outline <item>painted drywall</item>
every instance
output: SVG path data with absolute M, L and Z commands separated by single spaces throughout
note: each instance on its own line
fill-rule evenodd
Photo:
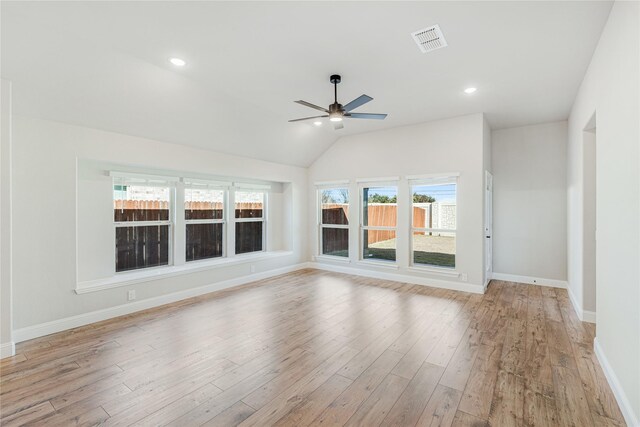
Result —
M 567 213 L 566 175 L 567 153 L 567 122 L 559 122 L 496 130 L 492 131 L 492 154 L 494 181 L 494 272 L 498 273 L 564 281 L 567 277 Z
M 14 350 L 12 334 L 12 321 L 11 248 L 12 243 L 11 220 L 12 199 L 11 184 L 11 152 L 12 148 L 11 137 L 11 83 L 3 79 L 0 83 L 0 214 L 0 358 L 13 355 Z
M 410 195 L 406 176 L 417 175 L 459 173 L 457 195 L 456 270 L 467 277 L 466 283 L 462 276 L 458 278 L 444 278 L 482 289 L 483 279 L 483 217 L 482 213 L 484 192 L 483 135 L 484 119 L 482 113 L 341 138 L 309 167 L 309 192 L 314 195 L 316 191 L 315 183 L 327 181 L 349 180 L 351 206 L 349 214 L 350 228 L 350 267 L 369 271 L 391 271 L 359 260 L 359 201 L 357 180 L 373 178 L 399 177 L 398 185 L 397 272 L 406 277 L 423 277 L 443 280 L 443 276 L 409 268 L 409 236 L 410 216 L 409 205 Z M 316 222 L 311 222 L 308 229 L 310 238 L 310 252 L 318 255 L 318 232 Z M 309 198 L 309 216 L 316 219 L 317 199 Z
M 189 171 L 193 174 L 238 177 L 288 183 L 282 187 L 292 201 L 290 235 L 291 255 L 255 262 L 255 274 L 307 261 L 306 222 L 306 169 L 261 161 L 59 123 L 17 116 L 14 120 L 13 187 L 15 193 L 23 196 L 14 200 L 13 211 L 18 212 L 13 221 L 14 325 L 14 330 L 125 304 L 127 290 L 136 288 L 138 301 L 246 276 L 251 273 L 249 263 L 223 267 L 80 295 L 74 293 L 80 269 L 89 279 L 100 268 L 89 259 L 102 257 L 105 251 L 113 251 L 111 238 L 108 247 L 100 250 L 85 245 L 91 238 L 78 216 L 77 190 L 88 183 L 77 178 L 90 178 L 79 173 L 78 166 L 85 160 L 106 163 L 127 163 L 130 167 L 163 170 Z M 95 268 L 88 272 L 77 267 L 76 259 L 85 260 Z M 110 211 L 105 217 L 111 222 L 111 203 L 103 205 Z M 95 212 L 83 205 L 83 215 Z M 107 179 L 107 194 L 106 201 L 110 193 Z M 80 249 L 84 256 L 76 257 Z M 103 241 L 99 232 L 96 240 Z M 76 242 L 84 242 L 82 248 Z
M 583 137 L 583 248 L 583 311 L 597 312 L 596 295 L 596 215 L 597 206 L 596 202 L 597 198 L 596 179 L 596 130 L 592 129 L 584 132 Z
M 640 54 L 640 2 L 615 2 L 587 72 L 579 90 L 568 121 L 569 144 L 568 149 L 568 251 L 569 255 L 568 274 L 569 288 L 579 306 L 585 310 L 585 293 L 583 289 L 584 205 L 584 131 L 589 128 L 589 121 L 595 112 L 597 133 L 596 150 L 596 239 L 596 284 L 597 318 L 596 334 L 601 350 L 619 384 L 614 390 L 629 425 L 639 425 L 640 421 L 640 306 L 640 180 Z
M 484 117 L 483 124 L 483 170 L 492 174 L 493 173 L 492 162 L 492 140 L 491 129 L 486 117 Z M 483 240 L 483 285 L 487 286 L 491 279 L 493 268 L 493 240 L 489 241 Z M 486 174 L 483 173 L 482 191 L 483 193 L 483 238 L 485 239 L 489 232 L 487 221 L 487 204 L 490 203 L 493 209 L 493 200 L 487 200 L 486 189 L 488 184 Z M 491 256 L 486 255 L 488 251 L 491 251 Z

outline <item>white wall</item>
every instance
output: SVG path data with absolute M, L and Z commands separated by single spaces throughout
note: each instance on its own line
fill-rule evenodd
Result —
M 189 171 L 193 174 L 239 177 L 289 183 L 281 188 L 292 200 L 290 244 L 291 255 L 255 262 L 256 273 L 293 265 L 307 260 L 306 223 L 306 169 L 261 161 L 102 131 L 24 117 L 14 117 L 13 189 L 20 197 L 14 200 L 14 235 L 14 327 L 16 331 L 35 325 L 125 304 L 127 290 L 136 288 L 138 301 L 250 275 L 250 263 L 229 266 L 96 292 L 79 295 L 73 293 L 78 279 L 76 262 L 77 250 L 83 250 L 84 258 L 101 257 L 103 252 L 93 253 L 85 247 L 78 249 L 76 241 L 86 241 L 86 232 L 82 227 L 76 233 L 77 217 L 76 192 L 79 185 L 77 165 L 89 160 L 106 163 L 119 163 L 159 170 Z M 111 240 L 106 251 L 113 251 Z M 112 219 L 110 212 L 105 218 Z
M 584 130 L 588 127 L 590 118 L 596 113 L 596 182 L 597 194 L 596 207 L 597 247 L 596 251 L 597 347 L 601 361 L 629 425 L 640 425 L 640 169 L 640 54 L 640 2 L 615 2 L 590 65 L 578 93 L 569 118 L 568 216 L 569 220 L 568 239 L 569 258 L 568 273 L 569 287 L 579 311 L 585 309 L 585 296 L 583 290 L 584 195 L 583 168 Z
M 492 135 L 490 126 L 485 117 L 483 123 L 483 170 L 492 174 L 493 174 L 492 157 Z M 487 242 L 483 239 L 483 285 L 488 285 L 492 275 L 493 267 L 493 242 Z M 491 207 L 493 210 L 493 200 L 487 200 L 486 193 L 486 174 L 483 172 L 482 192 L 483 190 L 483 238 L 486 238 L 487 230 L 486 231 L 487 221 L 487 203 L 491 203 Z M 491 254 L 490 258 L 487 257 L 487 243 L 491 244 L 490 248 Z
M 541 279 L 565 281 L 567 277 L 567 215 L 566 173 L 567 151 L 567 121 L 497 130 L 492 131 L 492 154 L 494 181 L 494 272 Z
M 0 341 L 0 358 L 14 355 L 14 348 L 12 332 L 12 322 L 11 247 L 12 243 L 11 222 L 12 197 L 11 184 L 11 153 L 12 149 L 11 134 L 11 85 L 9 81 L 1 80 L 0 91 L 0 208 Z
M 597 198 L 596 177 L 596 130 L 592 129 L 584 132 L 583 137 L 583 249 L 583 255 L 582 259 L 583 263 L 583 312 L 592 312 L 594 317 L 597 310 L 596 293 L 596 214 L 597 206 L 596 202 Z
M 484 169 L 483 160 L 484 118 L 482 113 L 375 132 L 344 137 L 339 140 L 311 165 L 309 172 L 309 192 L 315 194 L 316 188 L 313 183 L 325 181 L 350 180 L 351 209 L 349 214 L 350 228 L 350 268 L 373 272 L 394 272 L 409 278 L 425 278 L 435 284 L 439 279 L 459 284 L 459 288 L 482 292 L 483 278 L 483 225 Z M 410 212 L 408 206 L 410 195 L 406 175 L 459 173 L 457 200 L 458 219 L 456 242 L 456 270 L 462 274 L 458 279 L 409 268 L 409 238 Z M 397 270 L 390 270 L 359 261 L 358 200 L 357 178 L 401 177 L 398 194 L 399 204 L 397 230 Z M 311 254 L 318 254 L 318 237 L 317 224 L 312 221 L 309 226 Z M 317 199 L 309 198 L 310 218 L 316 218 Z M 466 282 L 462 276 L 466 274 Z

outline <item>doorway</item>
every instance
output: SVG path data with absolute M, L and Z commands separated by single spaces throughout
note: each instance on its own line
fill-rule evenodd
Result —
M 493 192 L 493 177 L 491 173 L 485 170 L 485 217 L 484 232 L 485 240 L 485 279 L 484 288 L 486 289 L 492 277 L 492 244 L 493 238 L 492 233 L 493 227 L 492 220 L 493 216 L 492 212 Z
M 596 203 L 597 191 L 596 178 L 597 174 L 596 165 L 596 147 L 597 137 L 596 118 L 595 112 L 583 131 L 583 321 L 595 322 L 596 314 L 596 289 L 597 285 L 596 274 Z

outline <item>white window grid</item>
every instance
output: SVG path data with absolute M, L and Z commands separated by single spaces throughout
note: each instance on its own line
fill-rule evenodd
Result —
M 323 244 L 323 229 L 327 228 L 330 229 L 345 229 L 349 230 L 350 224 L 324 224 L 322 217 L 322 192 L 326 190 L 345 190 L 347 194 L 348 203 L 351 203 L 349 188 L 346 186 L 337 186 L 333 187 L 318 187 L 317 192 L 317 200 L 318 210 L 317 214 L 318 234 L 318 246 L 317 250 L 319 255 L 333 257 L 335 256 L 330 255 L 323 254 L 322 250 Z M 345 258 L 336 256 L 334 258 Z
M 365 260 L 371 262 L 390 263 L 397 264 L 397 246 L 396 249 L 396 261 L 364 258 L 364 250 L 365 244 L 364 237 L 365 231 L 393 231 L 397 239 L 397 219 L 395 226 L 373 226 L 364 224 L 364 189 L 368 188 L 391 187 L 396 188 L 396 195 L 397 193 L 398 185 L 397 181 L 386 182 L 381 180 L 373 180 L 366 182 L 359 181 L 359 203 L 360 207 L 359 212 L 359 225 L 360 229 L 359 238 L 359 260 Z

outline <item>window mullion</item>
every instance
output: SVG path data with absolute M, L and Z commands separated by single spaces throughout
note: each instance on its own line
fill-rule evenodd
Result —
M 186 233 L 185 210 L 185 184 L 181 182 L 177 182 L 175 190 L 175 195 L 171 209 L 174 214 L 175 225 L 173 234 L 174 238 L 173 243 L 173 257 L 174 265 L 184 265 L 186 262 Z
M 236 255 L 235 250 L 235 226 L 236 222 L 235 213 L 235 191 L 227 191 L 227 203 L 224 215 L 226 215 L 228 219 L 227 223 L 228 225 L 226 236 L 227 236 L 226 242 L 227 256 L 229 257 L 233 257 Z
M 317 203 L 316 218 L 318 226 L 318 242 L 317 251 L 318 255 L 346 258 L 349 258 L 349 227 L 347 218 L 347 224 L 335 223 L 329 223 L 332 221 L 341 223 L 344 219 L 344 207 L 342 215 L 338 212 L 338 206 L 349 205 L 349 188 L 345 187 L 325 187 L 318 189 L 316 196 Z M 329 216 L 328 223 L 324 223 L 325 207 Z M 335 218 L 330 218 L 333 214 L 329 209 L 335 210 Z M 338 232 L 334 230 L 347 230 L 345 239 L 344 232 Z

